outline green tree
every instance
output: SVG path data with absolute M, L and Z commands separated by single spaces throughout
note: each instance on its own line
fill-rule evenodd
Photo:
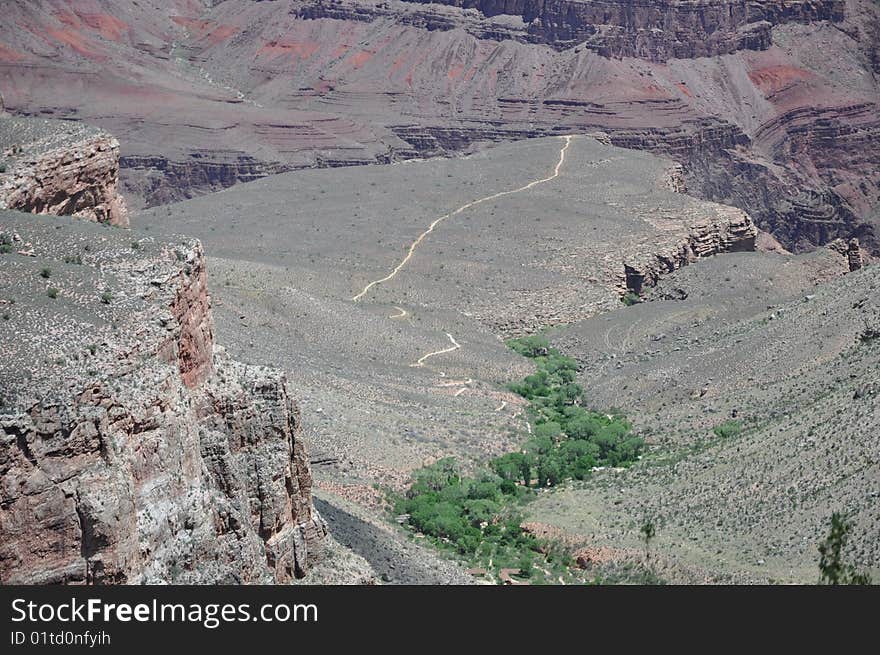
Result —
M 508 344 L 510 348 L 519 354 L 529 358 L 534 358 L 548 355 L 551 351 L 550 345 L 545 337 L 535 335 L 509 340 Z
M 521 481 L 524 486 L 529 486 L 531 474 L 531 463 L 528 456 L 521 452 L 511 452 L 492 460 L 491 465 L 494 472 L 504 480 L 511 481 Z

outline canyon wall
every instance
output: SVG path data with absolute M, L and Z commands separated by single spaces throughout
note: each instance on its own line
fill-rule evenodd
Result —
M 661 63 L 671 58 L 691 58 L 723 55 L 746 49 L 763 51 L 772 44 L 771 30 L 774 25 L 792 22 L 805 23 L 822 20 L 843 21 L 845 0 L 746 1 L 738 0 L 684 2 L 679 0 L 648 1 L 604 0 L 403 0 L 425 6 L 417 11 L 400 8 L 399 2 L 353 0 L 307 1 L 295 5 L 295 14 L 308 19 L 330 18 L 342 20 L 369 21 L 394 15 L 405 24 L 433 30 L 463 29 L 480 38 L 505 39 L 544 44 L 560 49 L 581 45 L 605 57 L 635 57 Z M 455 15 L 442 10 L 440 5 L 479 12 Z
M 552 135 L 605 132 L 614 144 L 673 157 L 685 166 L 688 188 L 704 199 L 740 207 L 791 251 L 804 251 L 838 238 L 857 237 L 867 252 L 880 253 L 877 231 L 880 200 L 880 92 L 877 80 L 879 6 L 874 0 L 702 1 L 448 0 L 442 4 L 391 0 L 294 0 L 287 2 L 226 1 L 207 8 L 181 0 L 166 3 L 164 11 L 128 0 L 94 0 L 88 8 L 72 0 L 10 2 L 8 20 L 0 30 L 0 79 L 9 109 L 15 113 L 81 119 L 116 134 L 123 143 L 121 183 L 133 208 L 166 204 L 281 171 L 459 154 L 486 142 Z
M 312 505 L 310 468 L 303 441 L 299 413 L 282 372 L 235 362 L 214 344 L 211 305 L 206 286 L 205 259 L 199 242 L 187 239 L 165 242 L 143 237 L 133 247 L 130 233 L 77 220 L 0 211 L 0 231 L 6 241 L 28 245 L 30 255 L 0 254 L 8 284 L 3 293 L 4 324 L 0 348 L 0 583 L 286 583 L 305 575 L 321 558 L 327 527 Z M 50 296 L 34 267 L 52 268 Z

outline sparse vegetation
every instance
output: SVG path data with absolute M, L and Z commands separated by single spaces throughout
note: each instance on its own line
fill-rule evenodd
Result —
M 82 265 L 82 260 L 81 255 L 77 254 L 75 255 L 66 255 L 63 260 L 67 264 L 71 264 Z
M 631 306 L 642 302 L 641 297 L 636 293 L 632 291 L 629 291 L 621 297 L 621 302 L 627 306 Z
M 646 518 L 641 525 L 640 532 L 645 545 L 645 555 L 646 565 L 650 570 L 650 544 L 656 534 L 656 527 L 652 519 Z
M 0 233 L 0 254 L 7 254 L 12 253 L 14 249 L 13 245 L 13 241 L 11 236 L 5 233 Z
M 859 336 L 860 343 L 868 343 L 880 338 L 880 328 L 870 325 L 866 320 L 864 327 Z
M 742 432 L 743 427 L 740 421 L 736 420 L 729 420 L 713 428 L 714 433 L 718 438 L 726 439 L 738 436 Z
M 867 573 L 858 571 L 854 565 L 846 563 L 842 557 L 850 534 L 852 530 L 852 524 L 841 512 L 834 512 L 830 520 L 829 534 L 820 544 L 818 548 L 820 555 L 820 580 L 821 584 L 838 585 L 871 585 L 871 578 Z
M 406 494 L 395 503 L 396 512 L 409 515 L 409 524 L 439 545 L 497 573 L 506 568 L 517 568 L 525 578 L 541 572 L 548 579 L 569 574 L 569 557 L 560 546 L 539 539 L 522 529 L 521 506 L 534 497 L 534 489 L 552 486 L 572 478 L 585 479 L 597 465 L 627 466 L 637 459 L 644 442 L 631 433 L 630 424 L 619 414 L 590 411 L 581 406 L 584 401 L 584 389 L 575 382 L 577 363 L 553 348 L 543 337 L 531 336 L 510 341 L 509 348 L 537 362 L 538 371 L 521 382 L 510 385 L 510 389 L 530 400 L 532 435 L 520 451 L 505 454 L 489 461 L 489 471 L 483 470 L 470 477 L 462 476 L 454 460 L 447 458 L 414 473 L 412 483 Z

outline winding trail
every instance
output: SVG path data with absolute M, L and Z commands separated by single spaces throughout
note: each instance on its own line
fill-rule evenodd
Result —
M 410 365 L 413 367 L 422 367 L 427 359 L 434 356 L 454 351 L 460 348 L 460 345 L 450 333 L 445 333 L 453 345 L 448 348 L 436 351 L 430 352 L 423 356 L 415 363 Z
M 361 292 L 354 296 L 351 300 L 356 302 L 365 296 L 373 286 L 384 283 L 394 278 L 413 256 L 417 248 L 426 237 L 443 221 L 457 215 L 470 208 L 488 201 L 529 190 L 534 187 L 552 180 L 559 176 L 561 168 L 564 163 L 566 152 L 570 145 L 573 138 L 572 134 L 561 137 L 565 142 L 559 153 L 559 159 L 552 174 L 546 177 L 538 179 L 518 188 L 496 193 L 467 203 L 450 212 L 443 215 L 433 221 L 429 226 L 410 246 L 406 255 L 400 263 L 386 276 L 368 283 Z

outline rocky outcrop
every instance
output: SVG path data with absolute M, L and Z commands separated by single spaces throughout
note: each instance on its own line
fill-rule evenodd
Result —
M 206 161 L 199 157 L 186 158 L 180 161 L 173 161 L 163 157 L 130 155 L 121 157 L 122 181 L 124 191 L 144 200 L 147 206 L 165 204 L 224 189 L 236 184 L 248 182 L 270 175 L 289 171 L 298 167 L 290 164 L 259 161 L 241 154 L 213 152 L 214 161 Z
M 629 291 L 639 294 L 647 287 L 654 286 L 661 276 L 670 273 L 699 259 L 726 252 L 753 251 L 755 247 L 758 231 L 750 217 L 739 209 L 716 205 L 716 216 L 701 220 L 693 225 L 686 237 L 662 249 L 641 254 L 626 261 L 624 267 L 626 286 Z
M 34 256 L 2 255 L 11 284 L 3 292 L 7 319 L 0 340 L 0 478 L 0 580 L 4 583 L 286 583 L 305 575 L 320 558 L 327 527 L 312 506 L 310 468 L 303 441 L 299 413 L 282 372 L 237 363 L 214 344 L 210 299 L 206 290 L 204 257 L 200 244 L 190 239 L 168 244 L 143 238 L 132 248 L 130 235 L 80 221 L 0 212 L 0 230 L 29 245 Z M 50 266 L 56 295 L 46 299 L 45 289 L 33 288 L 33 266 Z M 60 260 L 75 253 L 78 264 L 66 265 Z
M 865 264 L 859 241 L 856 237 L 848 240 L 837 239 L 828 244 L 828 248 L 838 253 L 845 258 L 847 266 L 850 272 L 860 270 Z
M 25 119 L 7 117 L 0 119 L 0 153 L 3 157 L 0 171 L 0 209 L 13 209 L 38 214 L 72 215 L 103 223 L 120 226 L 128 226 L 128 215 L 124 201 L 117 190 L 119 169 L 119 142 L 105 133 L 72 122 Z

